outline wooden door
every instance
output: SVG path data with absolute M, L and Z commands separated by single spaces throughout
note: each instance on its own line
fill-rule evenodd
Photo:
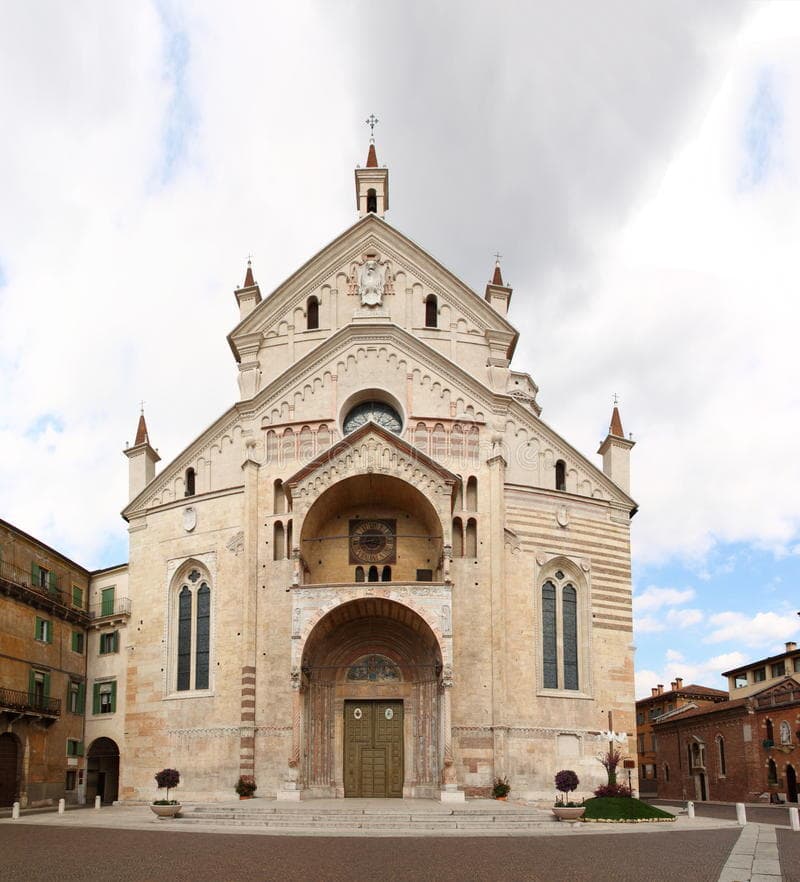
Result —
M 0 736 L 0 806 L 9 806 L 17 799 L 17 780 L 18 748 L 17 739 L 11 734 L 5 733 Z
M 403 794 L 403 701 L 346 701 L 344 707 L 345 720 L 344 733 L 344 788 L 346 797 L 377 798 L 395 797 L 401 798 Z

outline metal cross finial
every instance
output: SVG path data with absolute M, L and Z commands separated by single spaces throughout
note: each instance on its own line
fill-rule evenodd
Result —
M 248 265 L 249 266 L 251 266 L 252 262 L 252 257 L 253 257 L 252 253 L 248 253 L 247 259 Z
M 617 393 L 613 393 L 613 402 L 614 406 L 618 406 L 619 399 Z
M 140 414 L 143 415 L 144 403 L 145 403 L 144 400 L 141 400 L 140 403 Z
M 494 255 L 496 262 L 497 265 L 499 265 L 502 256 L 499 252 L 495 252 Z
M 374 144 L 374 129 L 375 125 L 379 123 L 379 119 L 373 114 L 370 114 L 365 123 L 370 126 L 370 132 L 371 130 L 370 138 L 370 142 Z

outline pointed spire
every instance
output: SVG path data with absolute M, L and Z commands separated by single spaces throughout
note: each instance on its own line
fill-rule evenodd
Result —
M 143 444 L 149 444 L 149 437 L 143 410 L 143 404 L 140 413 L 134 445 L 136 446 Z
M 246 288 L 255 286 L 254 276 L 252 270 L 252 262 L 250 257 L 248 257 L 246 274 L 243 286 L 243 288 Z
M 368 155 L 366 165 L 367 168 L 378 168 L 378 163 L 377 156 L 374 142 L 371 142 L 369 146 Z
M 614 405 L 608 434 L 616 437 L 624 438 L 624 434 L 618 407 L 618 400 L 615 393 L 614 400 Z
M 499 259 L 498 259 L 495 264 L 493 277 L 492 282 L 493 285 L 502 286 L 504 285 L 500 266 Z

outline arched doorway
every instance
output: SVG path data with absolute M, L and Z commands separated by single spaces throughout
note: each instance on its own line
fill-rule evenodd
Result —
M 438 639 L 423 618 L 411 608 L 386 598 L 368 596 L 336 606 L 315 625 L 304 645 L 302 661 L 303 729 L 300 786 L 315 795 L 358 797 L 435 796 L 440 792 L 442 777 L 442 655 Z
M 87 755 L 87 801 L 91 803 L 98 794 L 103 803 L 112 803 L 118 799 L 119 777 L 119 762 L 120 756 L 118 746 L 112 739 L 101 737 L 92 742 Z
M 798 801 L 798 792 L 796 770 L 790 763 L 786 768 L 787 801 L 797 803 Z
M 0 806 L 8 806 L 17 801 L 19 794 L 19 766 L 20 754 L 18 737 L 11 733 L 3 733 L 0 737 Z

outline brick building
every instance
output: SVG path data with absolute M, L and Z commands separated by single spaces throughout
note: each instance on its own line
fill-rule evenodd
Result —
M 119 650 L 124 644 L 124 625 L 127 621 L 128 600 L 115 592 L 126 593 L 127 566 L 92 572 L 4 520 L 0 520 L 0 806 L 19 801 L 23 807 L 49 804 L 63 797 L 69 802 L 81 802 L 98 794 L 106 801 L 116 800 L 122 716 L 116 714 Z
M 658 746 L 657 759 L 660 771 L 658 795 L 665 798 L 731 801 L 798 801 L 797 779 L 800 767 L 800 654 L 795 643 L 787 643 L 783 654 L 754 662 L 727 675 L 741 683 L 754 684 L 754 673 L 763 668 L 779 670 L 783 666 L 784 674 L 770 678 L 772 682 L 759 689 L 747 689 L 747 694 L 705 707 L 683 707 L 652 722 Z
M 640 794 L 654 796 L 659 794 L 659 761 L 657 736 L 653 728 L 654 722 L 666 715 L 668 716 L 680 710 L 703 708 L 728 699 L 728 692 L 694 684 L 684 686 L 681 677 L 670 683 L 671 689 L 665 692 L 662 683 L 652 688 L 650 696 L 636 702 L 636 713 L 637 751 Z

